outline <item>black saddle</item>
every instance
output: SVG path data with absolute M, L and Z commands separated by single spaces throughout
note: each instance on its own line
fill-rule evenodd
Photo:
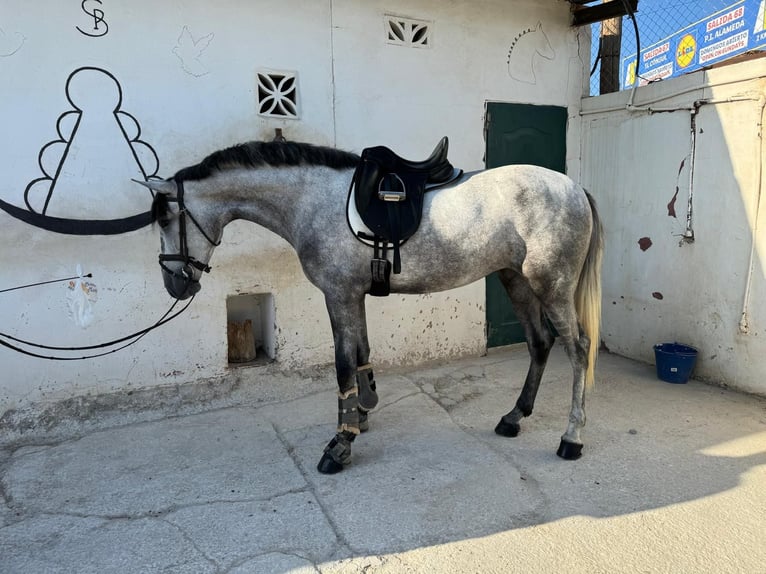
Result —
M 386 256 L 389 245 L 393 250 L 393 270 L 396 275 L 401 272 L 400 246 L 416 232 L 421 221 L 424 195 L 426 191 L 455 180 L 462 172 L 455 170 L 447 158 L 448 148 L 448 137 L 443 137 L 429 158 L 423 161 L 413 161 L 402 158 L 386 147 L 378 146 L 364 149 L 352 182 L 355 204 L 360 217 L 372 234 L 359 233 L 359 237 L 373 242 L 375 251 L 372 263 L 372 285 L 370 294 L 384 296 L 390 293 L 389 280 L 391 265 Z

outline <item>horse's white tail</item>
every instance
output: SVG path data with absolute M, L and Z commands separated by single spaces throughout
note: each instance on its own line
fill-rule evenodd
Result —
M 603 251 L 603 229 L 595 201 L 591 195 L 586 191 L 592 214 L 593 224 L 589 247 L 579 279 L 575 294 L 575 307 L 581 325 L 590 342 L 585 382 L 586 388 L 593 386 L 596 361 L 600 344 L 601 292 L 601 271 Z

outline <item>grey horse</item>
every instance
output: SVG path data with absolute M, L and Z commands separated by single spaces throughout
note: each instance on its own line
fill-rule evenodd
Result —
M 593 197 L 565 175 L 537 166 L 517 165 L 464 174 L 458 181 L 425 195 L 419 230 L 401 247 L 403 264 L 400 273 L 390 275 L 390 292 L 418 294 L 445 290 L 469 284 L 497 270 L 525 332 L 531 361 L 524 385 L 513 409 L 502 417 L 494 431 L 509 438 L 518 435 L 521 419 L 530 415 L 554 338 L 547 316 L 564 345 L 574 371 L 571 411 L 557 454 L 566 459 L 579 459 L 583 444 L 580 433 L 585 424 L 584 393 L 593 382 L 599 337 L 603 232 Z M 186 299 L 200 291 L 200 280 L 228 223 L 239 218 L 252 221 L 283 237 L 295 249 L 307 279 L 323 292 L 333 331 L 339 398 L 339 420 L 337 432 L 325 449 L 317 468 L 322 473 L 337 473 L 351 461 L 351 444 L 367 424 L 368 413 L 378 401 L 370 362 L 364 300 L 370 289 L 371 248 L 358 240 L 349 227 L 349 188 L 360 156 L 336 149 L 292 142 L 249 142 L 215 152 L 197 164 L 180 170 L 171 179 L 140 182 L 154 192 L 153 212 L 162 229 L 160 262 L 166 289 L 176 299 Z

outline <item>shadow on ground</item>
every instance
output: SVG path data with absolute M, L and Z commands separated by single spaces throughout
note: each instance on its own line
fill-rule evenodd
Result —
M 381 403 L 371 419 L 371 430 L 354 443 L 354 463 L 339 475 L 323 476 L 314 469 L 325 444 L 333 434 L 336 402 L 331 373 L 319 382 L 316 391 L 290 400 L 251 404 L 101 430 L 59 442 L 0 450 L 0 572 L 429 572 L 590 571 L 750 571 L 766 562 L 764 519 L 766 513 L 766 401 L 698 383 L 672 385 L 656 380 L 652 367 L 610 355 L 601 355 L 597 388 L 589 395 L 585 455 L 579 462 L 562 461 L 554 453 L 567 419 L 571 389 L 569 364 L 561 348 L 554 351 L 532 416 L 524 421 L 520 436 L 511 440 L 492 433 L 497 418 L 512 407 L 526 372 L 527 352 L 510 347 L 481 358 L 377 374 Z M 667 545 L 672 538 L 682 547 L 678 553 Z

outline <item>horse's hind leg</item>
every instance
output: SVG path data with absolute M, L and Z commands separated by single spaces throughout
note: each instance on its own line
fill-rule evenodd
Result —
M 495 428 L 496 434 L 515 438 L 520 430 L 520 420 L 532 413 L 535 400 L 550 351 L 555 340 L 545 320 L 540 301 L 532 291 L 525 279 L 513 271 L 506 269 L 500 271 L 499 276 L 508 293 L 517 316 L 524 329 L 530 358 L 530 364 L 523 388 L 512 411 L 503 416 Z
M 570 460 L 578 459 L 581 455 L 583 444 L 581 433 L 586 421 L 585 408 L 585 386 L 586 372 L 588 365 L 588 355 L 591 342 L 583 332 L 578 322 L 573 302 L 563 302 L 548 307 L 547 311 L 563 342 L 573 369 L 573 381 L 572 400 L 567 429 L 562 437 L 557 453 L 560 457 Z

